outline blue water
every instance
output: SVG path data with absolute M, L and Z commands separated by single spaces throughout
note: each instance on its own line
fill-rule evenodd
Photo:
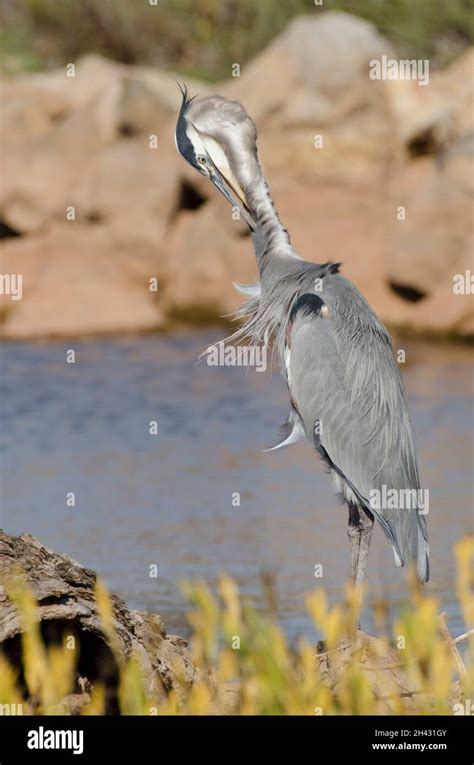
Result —
M 279 618 L 289 638 L 317 636 L 304 607 L 304 595 L 321 583 L 335 601 L 340 595 L 350 567 L 345 510 L 336 500 L 326 474 L 305 442 L 268 455 L 262 449 L 274 444 L 287 411 L 287 392 L 278 372 L 260 373 L 240 367 L 212 367 L 196 361 L 201 351 L 221 337 L 221 328 L 156 335 L 59 343 L 8 343 L 0 350 L 4 421 L 2 441 L 2 527 L 9 533 L 31 532 L 48 546 L 95 570 L 131 607 L 151 609 L 163 615 L 169 631 L 187 635 L 186 602 L 179 587 L 182 579 L 203 577 L 213 585 L 222 570 L 238 579 L 241 590 L 263 607 L 261 574 L 270 574 L 275 580 Z M 430 490 L 429 528 L 431 539 L 432 579 L 427 588 L 438 596 L 456 635 L 463 627 L 454 594 L 453 542 L 472 529 L 472 369 L 467 349 L 402 342 L 408 356 L 403 371 L 419 449 L 422 485 Z M 369 598 L 386 598 L 395 614 L 406 595 L 403 572 L 394 567 L 392 554 L 381 532 L 377 529 L 370 557 Z M 66 364 L 66 349 L 76 351 L 76 364 Z M 66 493 L 75 492 L 76 507 L 66 506 Z M 149 435 L 149 421 L 158 421 L 158 435 Z M 315 564 L 323 565 L 323 579 L 314 579 Z M 158 578 L 149 578 L 149 566 L 158 565 Z M 232 495 L 240 493 L 240 507 L 233 506 Z

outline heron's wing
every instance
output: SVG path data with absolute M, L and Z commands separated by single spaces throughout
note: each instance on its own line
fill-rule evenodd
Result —
M 362 505 L 371 510 L 381 523 L 401 565 L 416 561 L 420 579 L 427 579 L 427 537 L 425 520 L 416 505 L 420 494 L 406 496 L 406 490 L 418 492 L 419 482 L 415 448 L 400 375 L 394 360 L 389 338 L 370 310 L 352 322 L 350 316 L 337 314 L 341 304 L 334 303 L 325 311 L 296 314 L 289 330 L 287 364 L 290 391 L 295 407 L 303 420 L 307 436 L 332 465 L 336 473 L 343 477 Z M 406 510 L 401 505 L 412 503 Z

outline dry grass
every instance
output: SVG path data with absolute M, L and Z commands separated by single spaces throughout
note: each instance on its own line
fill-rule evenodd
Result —
M 133 656 L 126 660 L 119 655 L 110 599 L 103 585 L 97 585 L 96 600 L 105 638 L 116 658 L 119 669 L 119 706 L 122 714 L 198 715 L 228 711 L 243 715 L 377 714 L 386 710 L 387 694 L 391 713 L 453 715 L 453 702 L 474 697 L 474 641 L 472 633 L 465 639 L 462 660 L 449 637 L 436 599 L 425 595 L 413 584 L 410 605 L 395 622 L 392 645 L 380 639 L 361 639 L 354 626 L 360 593 L 347 586 L 344 602 L 330 608 L 325 592 L 319 588 L 307 597 L 307 607 L 316 627 L 325 637 L 325 654 L 317 656 L 314 646 L 302 640 L 296 650 L 290 650 L 282 631 L 273 619 L 259 615 L 254 606 L 241 598 L 235 582 L 224 575 L 220 580 L 218 597 L 214 596 L 204 582 L 185 584 L 185 591 L 194 608 L 188 616 L 193 629 L 192 648 L 195 665 L 199 668 L 198 679 L 190 689 L 183 684 L 170 692 L 164 705 L 146 695 L 138 657 Z M 77 648 L 71 651 L 65 636 L 63 645 L 46 647 L 41 638 L 34 600 L 22 580 L 17 578 L 8 585 L 7 592 L 21 613 L 23 666 L 28 698 L 35 700 L 34 707 L 23 698 L 18 686 L 18 668 L 11 666 L 0 653 L 0 704 L 23 704 L 23 713 L 52 714 L 65 712 L 59 701 L 74 690 L 76 680 Z M 467 632 L 472 631 L 474 618 L 473 570 L 474 544 L 473 539 L 464 539 L 455 548 L 457 564 L 457 595 Z M 97 684 L 81 713 L 99 715 L 105 710 L 105 688 Z

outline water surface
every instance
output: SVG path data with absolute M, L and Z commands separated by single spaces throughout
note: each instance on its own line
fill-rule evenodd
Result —
M 221 328 L 171 334 L 60 343 L 9 343 L 1 348 L 4 421 L 2 444 L 2 527 L 10 533 L 30 532 L 58 552 L 66 553 L 97 572 L 131 607 L 152 609 L 163 615 L 169 629 L 187 635 L 186 604 L 178 585 L 182 579 L 202 577 L 214 584 L 221 570 L 237 578 L 242 591 L 262 604 L 261 574 L 274 577 L 280 621 L 291 640 L 302 634 L 313 640 L 315 632 L 304 608 L 304 594 L 322 583 L 334 600 L 341 595 L 349 564 L 345 509 L 336 500 L 327 476 L 306 442 L 266 455 L 262 449 L 274 443 L 287 411 L 287 393 L 279 374 L 236 367 L 213 367 L 196 362 L 200 352 L 221 337 Z M 455 634 L 463 629 L 454 594 L 453 543 L 472 528 L 472 371 L 468 349 L 403 342 L 408 358 L 403 370 L 419 451 L 422 485 L 430 490 L 429 526 L 431 539 L 432 579 L 427 588 L 438 595 Z M 396 613 L 406 593 L 403 573 L 394 567 L 392 553 L 378 528 L 371 553 L 369 573 L 370 596 L 387 598 Z M 75 348 L 76 364 L 66 364 L 66 349 Z M 66 493 L 75 492 L 76 507 L 66 507 Z M 314 580 L 316 564 L 323 564 L 323 579 Z M 149 435 L 150 420 L 158 422 L 158 435 Z M 158 578 L 148 576 L 153 563 L 158 566 Z M 232 501 L 236 493 L 240 494 L 240 507 Z

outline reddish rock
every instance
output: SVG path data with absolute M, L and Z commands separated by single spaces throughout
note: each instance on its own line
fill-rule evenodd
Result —
M 0 199 L 0 215 L 4 234 L 20 234 L 1 243 L 0 272 L 24 274 L 23 297 L 19 302 L 0 294 L 1 337 L 17 338 L 159 328 L 178 317 L 192 320 L 225 316 L 243 302 L 231 282 L 255 283 L 257 271 L 250 240 L 214 187 L 185 163 L 174 147 L 174 126 L 181 99 L 173 74 L 123 66 L 94 55 L 78 59 L 75 77 L 67 77 L 65 67 L 49 73 L 20 76 L 3 84 L 4 159 Z M 312 260 L 337 260 L 384 320 L 392 326 L 435 335 L 469 336 L 474 323 L 469 299 L 453 294 L 452 277 L 469 269 L 472 247 L 472 106 L 471 50 L 442 72 L 432 73 L 427 87 L 408 81 L 375 81 L 368 78 L 369 61 L 393 51 L 370 23 L 343 13 L 329 12 L 295 19 L 261 54 L 243 68 L 241 75 L 211 89 L 242 101 L 258 125 L 261 160 L 282 217 L 303 257 Z M 210 86 L 188 80 L 192 94 L 207 95 Z M 149 292 L 151 278 L 159 279 L 159 294 Z M 406 221 L 397 221 L 397 207 L 406 207 Z M 150 148 L 150 134 L 158 136 L 158 148 Z M 322 135 L 322 148 L 315 148 L 315 135 Z M 66 220 L 73 207 L 75 221 Z

